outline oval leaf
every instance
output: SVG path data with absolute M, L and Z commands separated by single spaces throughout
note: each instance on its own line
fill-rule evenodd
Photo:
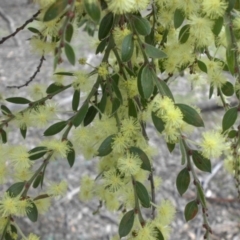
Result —
M 65 33 L 65 40 L 68 42 L 70 42 L 72 38 L 74 30 L 73 25 L 70 23 L 68 23 Z
M 47 89 L 46 92 L 47 94 L 51 94 L 63 88 L 63 86 L 62 85 L 58 85 L 54 83 L 52 84 L 50 84 Z
M 233 126 L 236 121 L 238 113 L 238 109 L 237 107 L 233 107 L 228 110 L 227 111 L 224 115 L 222 122 L 222 127 L 224 133 L 227 129 L 228 129 Z
M 7 141 L 7 134 L 5 130 L 4 129 L 0 129 L 1 139 L 2 137 L 2 143 L 6 143 Z
M 141 75 L 140 82 L 141 80 L 141 85 L 143 93 L 145 99 L 147 99 L 152 95 L 154 87 L 154 83 L 158 80 L 156 80 L 157 78 L 156 74 L 152 68 L 148 66 L 145 66 L 142 70 Z
M 223 17 L 219 17 L 219 18 L 215 20 L 214 25 L 212 30 L 213 32 L 216 36 L 219 35 L 219 34 L 221 31 L 223 25 L 224 19 L 223 21 Z
M 129 152 L 133 154 L 138 156 L 142 161 L 142 163 L 141 168 L 145 170 L 150 171 L 152 170 L 151 167 L 150 161 L 148 157 L 145 152 L 140 149 L 141 148 L 134 147 L 130 147 L 129 150 Z
M 38 218 L 38 211 L 36 206 L 32 201 L 31 204 L 32 206 L 27 208 L 26 213 L 27 213 L 27 217 L 33 222 L 36 222 Z
M 69 62 L 73 65 L 75 65 L 76 58 L 75 57 L 75 53 L 72 47 L 69 43 L 65 42 L 64 45 L 65 53 Z
M 160 59 L 164 58 L 168 58 L 167 57 L 166 53 L 165 53 L 159 49 L 153 46 L 146 43 L 144 45 L 146 53 L 148 56 L 148 57 Z
M 133 226 L 135 214 L 134 215 L 134 210 L 131 210 L 126 213 L 125 214 L 121 220 L 120 222 L 118 231 L 120 238 L 127 236 L 130 232 Z
M 182 24 L 185 18 L 185 15 L 183 11 L 179 9 L 176 9 L 174 13 L 174 26 L 176 29 L 180 27 Z
M 234 89 L 233 84 L 228 81 L 222 85 L 221 89 L 224 95 L 227 96 L 232 96 L 234 93 Z
M 204 127 L 204 123 L 198 112 L 196 110 L 189 106 L 184 104 L 174 104 L 178 107 L 179 107 L 183 115 L 183 120 L 187 123 L 194 126 L 199 127 Z
M 73 111 L 77 111 L 80 101 L 80 90 L 75 90 L 73 96 L 72 103 L 72 107 Z
M 71 168 L 74 164 L 75 160 L 75 151 L 73 147 L 73 144 L 69 141 L 66 143 L 70 146 L 70 150 L 67 154 L 67 159 L 70 166 Z
M 37 188 L 41 182 L 42 178 L 42 173 L 39 173 L 37 177 L 35 179 L 32 186 L 34 187 L 32 188 Z
M 234 49 L 230 48 L 232 47 L 227 47 L 226 52 L 226 57 L 228 68 L 232 75 L 234 75 L 235 71 L 235 53 Z
M 184 212 L 184 214 L 186 221 L 188 221 L 192 219 L 197 215 L 198 211 L 198 205 L 196 201 L 197 200 L 194 200 L 190 202 L 186 205 Z
M 206 73 L 207 73 L 207 67 L 205 63 L 199 60 L 197 60 L 197 63 L 200 70 Z
M 113 98 L 112 103 L 112 114 L 113 114 L 117 111 L 121 104 L 120 100 L 117 98 Z
M 49 128 L 45 130 L 44 135 L 45 136 L 51 136 L 56 134 L 60 132 L 64 129 L 67 124 L 67 121 L 62 121 L 57 123 L 56 123 L 50 126 Z
M 177 177 L 176 182 L 177 189 L 178 191 L 181 196 L 186 192 L 189 186 L 190 180 L 190 176 L 189 172 L 187 168 L 183 168 L 185 169 L 181 170 Z
M 11 111 L 4 105 L 1 105 L 1 110 L 3 115 L 12 115 Z
M 98 37 L 100 41 L 108 36 L 113 26 L 113 21 L 114 17 L 112 12 L 109 12 L 109 13 L 105 15 L 102 19 L 100 23 L 98 34 Z
M 197 168 L 203 171 L 211 173 L 211 161 L 208 159 L 202 156 L 198 151 L 194 150 L 192 153 L 192 158 L 194 163 Z
M 101 13 L 99 5 L 98 6 L 97 1 L 93 2 L 95 1 L 84 0 L 84 7 L 89 16 L 91 17 L 94 22 L 98 23 L 100 19 L 101 15 Z
M 150 200 L 150 198 L 147 190 L 145 186 L 140 182 L 136 181 L 136 192 L 139 199 L 143 207 L 147 208 L 151 207 Z
M 128 34 L 130 35 L 125 36 L 124 40 L 123 38 L 121 53 L 121 57 L 123 62 L 126 62 L 130 60 L 132 56 L 134 48 L 133 34 Z
M 5 99 L 6 101 L 17 104 L 27 104 L 31 103 L 31 101 L 25 98 L 19 97 L 13 97 Z
M 90 106 L 86 115 L 84 119 L 84 126 L 86 126 L 90 124 L 94 119 L 98 111 L 97 110 L 94 106 Z
M 128 101 L 128 116 L 131 117 L 137 118 L 138 116 L 137 112 L 137 108 L 135 104 L 134 100 L 129 98 Z
M 187 42 L 188 39 L 190 34 L 190 25 L 188 24 L 184 26 L 183 26 L 180 31 L 179 34 L 179 42 L 183 44 L 183 43 Z
M 73 121 L 72 122 L 75 127 L 77 127 L 81 124 L 85 117 L 87 113 L 88 109 L 88 103 L 84 103 L 73 119 Z
M 15 183 L 8 188 L 6 192 L 9 192 L 9 194 L 11 197 L 15 197 L 21 193 L 25 185 L 25 182 L 18 182 L 16 183 Z
M 56 2 L 51 5 L 45 13 L 44 18 L 43 16 L 43 21 L 50 21 L 54 19 L 59 16 L 60 16 L 61 12 L 62 14 L 68 4 L 68 0 L 57 0 Z
M 134 15 L 132 17 L 134 27 L 137 33 L 144 36 L 149 35 L 151 31 L 151 26 L 150 22 L 147 19 Z
M 152 120 L 155 127 L 158 131 L 160 133 L 162 133 L 165 127 L 165 123 L 163 122 L 161 118 L 159 118 L 153 111 L 152 113 Z
M 29 154 L 29 159 L 32 160 L 36 160 L 42 157 L 46 154 L 48 150 L 47 147 L 43 146 L 38 146 L 40 147 L 36 147 L 32 149 L 28 152 Z
M 156 83 L 156 85 L 159 91 L 162 96 L 166 96 L 170 98 L 174 101 L 174 98 L 170 89 L 167 84 L 163 81 L 157 78 Z
M 20 132 L 23 138 L 25 139 L 26 138 L 27 128 L 27 127 L 23 128 L 20 128 Z
M 109 136 L 102 142 L 102 143 L 99 148 L 98 151 L 98 152 L 97 156 L 101 156 L 100 157 L 108 155 L 112 150 L 112 144 L 114 140 L 115 135 L 114 134 Z

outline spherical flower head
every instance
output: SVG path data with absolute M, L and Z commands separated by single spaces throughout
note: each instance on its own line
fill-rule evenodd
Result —
M 10 196 L 9 192 L 5 192 L 3 195 L 1 200 L 0 201 L 0 213 L 2 217 L 6 217 L 10 215 L 15 215 L 18 211 L 18 209 L 19 199 L 15 197 Z
M 108 70 L 108 64 L 106 62 L 102 62 L 98 68 L 98 72 L 99 76 L 100 76 L 105 80 L 109 73 Z
M 135 1 L 133 6 L 133 10 L 135 11 L 138 11 L 145 10 L 150 2 L 150 0 L 133 0 Z
M 220 88 L 227 82 L 226 78 L 223 76 L 222 72 L 213 72 L 208 74 L 208 78 L 210 82 L 211 86 L 215 87 Z
M 234 156 L 229 155 L 225 160 L 224 158 L 224 167 L 227 171 L 228 172 L 233 175 L 235 171 L 234 172 L 235 166 L 235 161 L 239 162 L 238 163 L 237 165 L 239 165 L 240 163 L 239 156 L 236 160 L 232 157 Z
M 223 16 L 228 5 L 226 1 L 222 0 L 210 0 L 212 1 L 207 0 L 203 0 L 202 3 L 202 10 L 206 15 L 207 16 L 213 19 L 219 18 L 219 17 Z
M 135 119 L 131 117 L 130 118 L 126 118 L 121 121 L 121 132 L 126 136 L 130 137 L 136 135 L 140 130 L 141 132 L 141 127 L 138 121 Z
M 147 222 L 145 226 L 139 229 L 136 234 L 137 234 L 136 238 L 133 239 L 140 240 L 155 240 L 156 238 L 156 232 L 154 228 L 154 226 L 151 222 Z
M 80 58 L 78 61 L 80 65 L 85 65 L 87 63 L 87 59 L 85 58 Z
M 39 37 L 34 36 L 30 39 L 30 43 L 32 52 L 33 52 L 41 56 L 44 54 L 45 55 L 49 53 L 53 52 L 54 48 L 55 48 L 55 44 L 53 43 L 48 42 L 44 41 L 41 39 L 39 39 Z
M 84 92 L 85 92 L 89 91 L 92 85 L 92 81 L 90 79 L 87 75 L 87 74 L 82 71 L 76 71 L 78 72 L 74 72 L 75 79 L 74 80 L 72 83 L 72 88 L 73 86 L 74 90 L 80 90 Z
M 115 153 L 122 153 L 128 148 L 130 144 L 129 143 L 129 138 L 123 134 L 122 133 L 118 133 L 114 138 L 113 140 L 114 140 L 112 144 L 112 148 Z
M 104 178 L 104 185 L 110 192 L 114 192 L 118 191 L 121 187 L 123 187 L 125 183 L 121 177 L 122 177 L 115 169 L 111 169 L 111 170 L 104 172 L 103 176 Z
M 40 84 L 33 84 L 32 86 L 31 84 L 30 90 L 30 94 L 33 99 L 36 100 L 40 99 L 46 96 L 46 87 L 44 85 Z
M 25 146 L 20 146 L 14 146 L 9 154 L 10 159 L 14 166 L 14 168 L 19 170 L 22 169 L 26 169 L 30 168 L 33 162 L 29 160 L 29 155 L 28 151 Z
M 31 208 L 33 207 L 32 202 L 28 199 L 22 199 L 24 200 L 19 200 L 18 204 L 17 211 L 16 215 L 19 216 L 26 216 L 27 213 L 31 212 Z
M 165 113 L 161 118 L 168 126 L 170 128 L 174 127 L 175 128 L 180 128 L 180 127 L 183 123 L 183 115 L 181 111 L 178 107 L 169 107 L 171 108 L 167 109 Z
M 133 11 L 133 9 L 135 2 L 134 0 L 107 0 L 108 7 L 109 11 L 113 12 L 115 14 L 123 14 L 128 13 Z
M 30 111 L 27 111 L 23 113 L 19 113 L 15 115 L 15 117 L 14 121 L 18 126 L 20 128 L 24 130 L 25 129 L 28 127 L 33 125 L 32 115 Z
M 126 81 L 123 82 L 124 87 L 126 90 L 129 98 L 133 98 L 138 95 L 139 95 L 137 84 L 137 79 L 136 77 L 132 77 L 130 78 Z
M 47 140 L 43 142 L 42 141 L 42 146 L 43 146 L 47 147 L 49 151 L 53 151 L 53 153 L 52 157 L 54 158 L 58 158 L 58 157 L 62 158 L 66 158 L 68 153 L 71 151 L 71 148 L 67 142 L 68 141 L 64 141 L 53 139 L 51 140 Z
M 160 117 L 165 114 L 168 109 L 169 111 L 169 108 L 173 108 L 174 107 L 174 103 L 173 103 L 172 99 L 169 99 L 171 98 L 165 96 L 164 98 L 163 96 L 163 98 L 158 95 L 154 98 L 152 105 L 152 110 L 153 112 L 157 112 L 157 115 Z
M 117 166 L 117 167 L 121 173 L 125 175 L 127 177 L 131 177 L 129 176 L 133 175 L 137 174 L 141 167 L 142 162 L 140 158 L 137 155 L 131 154 L 128 152 L 127 152 L 126 156 L 124 156 L 118 159 Z
M 27 240 L 40 240 L 40 239 L 37 235 L 30 233 L 28 237 L 28 238 L 25 239 Z
M 214 22 L 209 19 L 201 17 L 195 15 L 191 15 L 190 20 L 190 35 L 189 39 L 192 40 L 197 47 L 202 47 L 210 45 L 214 42 L 214 36 L 212 32 L 213 23 Z
M 51 199 L 49 198 L 44 198 L 40 199 L 34 200 L 34 202 L 38 210 L 38 212 L 39 214 L 43 214 L 47 213 L 51 205 Z
M 202 140 L 200 144 L 202 155 L 207 158 L 218 158 L 223 152 L 223 151 L 227 150 L 227 144 L 226 144 L 224 136 L 220 133 L 216 131 L 212 130 L 213 131 L 209 131 L 202 134 Z
M 64 196 L 66 194 L 67 188 L 67 182 L 63 180 L 59 183 L 55 183 L 51 184 L 48 188 L 47 193 L 48 194 L 52 196 Z
M 121 27 L 115 27 L 113 30 L 113 34 L 114 40 L 116 44 L 116 46 L 121 46 L 122 44 L 123 39 L 132 32 L 126 27 L 128 26 L 124 25 L 120 28 Z
M 165 225 L 167 225 L 171 223 L 174 218 L 176 210 L 175 209 L 175 208 L 170 200 L 163 200 L 160 205 L 161 206 L 157 208 L 157 220 L 160 224 Z
M 109 193 L 105 195 L 105 202 L 106 208 L 110 211 L 114 211 L 118 210 L 118 209 L 120 205 L 120 204 L 117 198 L 116 194 L 112 193 L 107 192 Z

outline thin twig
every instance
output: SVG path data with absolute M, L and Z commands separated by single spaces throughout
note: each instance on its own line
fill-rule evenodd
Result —
M 21 26 L 17 28 L 16 28 L 15 32 L 14 32 L 11 34 L 5 37 L 4 37 L 0 40 L 0 44 L 4 43 L 6 40 L 10 38 L 15 36 L 15 35 L 26 27 L 26 25 L 35 20 L 35 18 L 39 15 L 41 11 L 39 10 L 29 19 Z
M 15 88 L 19 89 L 23 87 L 28 86 L 30 82 L 32 82 L 36 76 L 39 71 L 40 73 L 40 70 L 42 66 L 44 59 L 45 61 L 44 55 L 42 55 L 41 59 L 40 57 L 40 62 L 38 66 L 37 67 L 36 71 L 34 73 L 27 82 L 21 85 L 15 86 L 17 85 L 11 86 L 7 86 L 7 88 Z
M 150 181 L 151 189 L 151 199 L 152 197 L 151 201 L 155 204 L 155 186 L 153 176 L 153 168 L 149 176 L 148 180 Z M 156 208 L 153 204 L 152 206 L 152 210 L 151 214 L 153 216 L 151 216 L 153 220 L 155 217 L 155 210 Z

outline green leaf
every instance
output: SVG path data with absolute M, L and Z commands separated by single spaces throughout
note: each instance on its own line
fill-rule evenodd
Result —
M 179 42 L 183 44 L 183 43 L 187 42 L 188 39 L 190 35 L 190 25 L 188 24 L 184 26 L 183 26 L 180 31 L 179 34 Z
M 185 18 L 185 15 L 183 11 L 179 9 L 176 9 L 174 13 L 174 25 L 175 29 L 179 28 L 182 24 Z
M 15 183 L 9 187 L 9 188 L 5 191 L 8 192 L 11 197 L 15 197 L 21 193 L 25 185 L 25 182 L 18 182 L 16 183 Z
M 80 101 L 80 90 L 75 90 L 73 96 L 72 103 L 72 107 L 73 111 L 77 111 Z
M 146 19 L 135 15 L 132 15 L 132 22 L 135 29 L 138 34 L 145 36 L 149 35 L 151 31 L 151 26 L 150 22 Z
M 214 88 L 211 84 L 209 91 L 209 98 L 210 100 L 212 96 L 214 91 Z
M 197 191 L 198 197 L 200 201 L 204 208 L 208 207 L 207 206 L 206 203 L 206 201 L 202 187 L 199 182 L 198 184 L 197 182 Z
M 133 226 L 134 220 L 135 215 L 134 210 L 131 210 L 124 214 L 124 215 L 120 222 L 118 231 L 120 238 L 127 236 L 130 232 Z
M 74 76 L 74 74 L 70 72 L 55 72 L 54 75 L 59 75 L 70 76 Z M 57 86 L 57 85 L 56 84 L 56 86 Z
M 182 155 L 181 164 L 184 165 L 186 161 L 187 157 L 186 149 L 185 148 L 182 138 L 180 138 L 179 142 L 181 154 Z
M 175 149 L 175 144 L 173 143 L 167 143 L 167 146 L 170 153 L 174 151 L 173 150 Z
M 232 96 L 234 93 L 234 88 L 233 84 L 228 81 L 224 83 L 221 88 L 222 91 L 225 96 Z
M 182 196 L 187 190 L 189 186 L 190 180 L 190 176 L 189 172 L 187 168 L 183 168 L 185 169 L 182 169 L 179 173 L 177 177 L 176 182 L 177 189 L 180 195 Z
M 204 123 L 198 112 L 196 110 L 189 106 L 184 104 L 174 104 L 178 107 L 179 107 L 183 115 L 183 120 L 187 123 L 194 126 L 199 127 L 204 127 Z
M 4 129 L 0 129 L 1 139 L 2 137 L 2 143 L 7 143 L 7 135 L 5 130 Z
M 57 85 L 54 83 L 53 83 L 49 85 L 46 91 L 47 94 L 51 94 L 57 91 L 58 91 L 64 87 L 61 85 Z
M 96 49 L 95 55 L 96 54 L 97 56 L 98 53 L 102 53 L 104 50 L 107 44 L 108 40 L 107 38 L 105 39 L 103 39 L 99 44 Z
M 13 97 L 5 99 L 6 101 L 17 104 L 27 104 L 31 103 L 31 101 L 25 98 L 19 97 Z
M 174 98 L 170 89 L 167 84 L 163 81 L 157 78 L 156 81 L 156 85 L 159 91 L 162 96 L 166 96 L 170 98 L 174 101 Z
M 198 66 L 200 70 L 206 73 L 207 73 L 207 67 L 205 63 L 199 60 L 197 60 Z
M 90 106 L 86 115 L 84 119 L 84 126 L 86 126 L 90 124 L 94 119 L 98 111 L 97 110 L 94 106 Z
M 192 150 L 192 158 L 194 163 L 196 167 L 202 171 L 208 172 L 211 173 L 211 161 L 200 154 L 198 151 L 194 150 L 193 152 Z
M 237 131 L 235 130 L 231 130 L 228 134 L 228 138 L 232 138 L 231 139 L 236 137 L 237 135 Z
M 29 154 L 29 159 L 32 160 L 36 160 L 44 156 L 48 151 L 47 147 L 43 146 L 40 146 L 36 147 L 32 149 L 28 152 Z
M 72 122 L 75 127 L 77 127 L 81 124 L 85 117 L 87 113 L 88 109 L 88 104 L 87 102 L 83 104 L 80 109 L 76 114 L 73 119 Z
M 141 80 L 141 86 L 143 93 L 145 99 L 147 99 L 152 95 L 154 87 L 154 83 L 157 81 L 157 77 L 155 72 L 154 69 L 149 66 L 145 66 L 142 70 L 141 75 L 140 82 Z
M 45 130 L 44 135 L 45 136 L 51 136 L 56 134 L 60 132 L 64 129 L 67 124 L 67 121 L 61 121 L 52 125 L 48 128 Z
M 194 200 L 190 202 L 186 205 L 184 212 L 184 214 L 186 221 L 192 220 L 197 214 L 198 212 L 198 205 L 196 201 L 197 200 Z
M 72 24 L 70 23 L 68 23 L 65 33 L 65 39 L 67 42 L 71 42 L 72 37 L 73 35 L 74 29 Z
M 35 179 L 33 183 L 33 188 L 37 188 L 41 182 L 42 178 L 42 173 L 39 173 Z
M 27 128 L 28 127 L 23 127 L 25 128 L 20 128 L 20 132 L 23 138 L 25 139 L 26 138 Z
M 68 4 L 68 0 L 58 0 L 52 4 L 47 10 L 45 13 L 44 18 L 43 16 L 43 21 L 50 21 L 56 18 L 62 14 L 67 6 Z
M 1 110 L 3 115 L 12 115 L 12 113 L 5 105 L 1 105 Z
M 160 230 L 158 229 L 160 228 L 154 227 L 154 230 L 156 234 L 156 240 L 164 240 L 164 238 Z
M 116 113 L 117 109 L 118 110 L 121 105 L 121 103 L 119 99 L 117 98 L 113 98 L 112 101 L 112 114 Z
M 108 36 L 113 26 L 113 23 L 114 17 L 112 12 L 109 12 L 109 13 L 105 15 L 102 19 L 100 23 L 98 34 L 98 37 L 100 41 Z
M 134 47 L 133 34 L 128 34 L 130 35 L 125 36 L 122 43 L 121 53 L 121 57 L 123 62 L 128 62 L 131 58 L 133 53 Z
M 34 202 L 31 202 L 31 207 L 28 207 L 26 213 L 27 213 L 27 217 L 33 222 L 36 222 L 38 218 L 38 210 Z
M 73 65 L 75 65 L 76 58 L 75 57 L 75 53 L 72 47 L 69 43 L 65 42 L 64 45 L 65 53 L 69 62 Z
M 108 155 L 112 150 L 112 144 L 114 141 L 115 134 L 108 136 L 102 143 L 99 148 L 98 151 L 98 152 L 97 156 L 101 156 L 100 157 Z
M 164 131 L 165 125 L 165 124 L 162 119 L 157 116 L 153 111 L 151 115 L 152 116 L 152 120 L 155 127 L 158 131 L 160 133 L 162 133 Z
M 100 102 L 98 103 L 98 107 L 102 114 L 104 112 L 106 107 L 107 101 L 107 92 L 104 92 Z
M 237 0 L 228 0 L 228 9 L 227 7 L 226 11 L 229 12 L 234 8 L 236 1 Z
M 118 86 L 115 82 L 116 81 L 112 81 L 111 83 L 114 93 L 115 91 L 116 97 L 120 100 L 121 104 L 123 100 L 122 97 L 121 93 Z
M 33 33 L 38 34 L 42 35 L 41 34 L 41 33 L 38 29 L 31 27 L 26 28 Z
M 238 113 L 238 109 L 237 107 L 233 107 L 228 110 L 227 111 L 224 115 L 222 122 L 222 127 L 224 133 L 227 129 L 228 129 L 232 127 L 236 121 Z
M 146 66 L 142 65 L 138 72 L 137 79 L 137 83 L 138 91 L 141 97 L 144 98 L 143 87 L 142 89 L 141 79 L 143 68 Z
M 146 43 L 144 44 L 146 55 L 147 53 L 148 57 L 160 59 L 164 58 L 168 58 L 167 57 L 166 53 L 165 53 L 159 49 L 153 46 Z
M 68 139 L 67 143 L 70 147 L 70 150 L 67 154 L 67 159 L 70 166 L 71 168 L 74 164 L 75 160 L 75 151 L 73 147 L 73 145 Z
M 100 20 L 101 16 L 101 12 L 100 7 L 97 3 L 97 1 L 93 2 L 95 1 L 84 0 L 84 7 L 87 13 L 95 23 L 98 23 Z
M 147 190 L 145 186 L 140 182 L 136 181 L 136 192 L 139 199 L 143 207 L 147 208 L 151 207 L 150 200 L 150 198 Z
M 232 47 L 227 47 L 226 52 L 226 57 L 228 68 L 232 75 L 236 74 L 235 73 L 235 53 L 234 49 L 230 48 Z
M 213 29 L 212 30 L 215 35 L 218 36 L 221 31 L 223 25 L 223 21 L 224 23 L 223 17 L 218 17 L 220 18 L 215 19 Z
M 128 101 L 128 105 L 129 109 L 128 107 L 128 113 L 129 117 L 132 117 L 137 118 L 138 114 L 137 113 L 137 108 L 136 108 L 134 100 L 129 98 Z
M 129 150 L 130 153 L 138 156 L 142 161 L 142 163 L 141 168 L 143 169 L 151 172 L 152 170 L 150 161 L 148 157 L 144 151 L 137 147 L 130 147 Z

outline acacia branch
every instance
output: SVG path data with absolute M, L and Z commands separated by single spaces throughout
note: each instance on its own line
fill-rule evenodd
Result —
M 10 38 L 15 36 L 15 35 L 26 27 L 26 25 L 35 20 L 36 17 L 40 14 L 41 10 L 39 10 L 29 19 L 21 26 L 17 28 L 16 29 L 13 33 L 5 37 L 4 37 L 0 40 L 0 44 L 4 43 L 6 40 Z
M 42 66 L 44 59 L 45 61 L 44 55 L 42 55 L 41 59 L 40 57 L 40 62 L 38 66 L 37 67 L 36 71 L 34 73 L 27 82 L 21 85 L 7 86 L 7 88 L 15 88 L 19 89 L 23 87 L 28 86 L 30 82 L 32 82 L 36 76 L 39 71 L 40 73 L 40 70 Z

